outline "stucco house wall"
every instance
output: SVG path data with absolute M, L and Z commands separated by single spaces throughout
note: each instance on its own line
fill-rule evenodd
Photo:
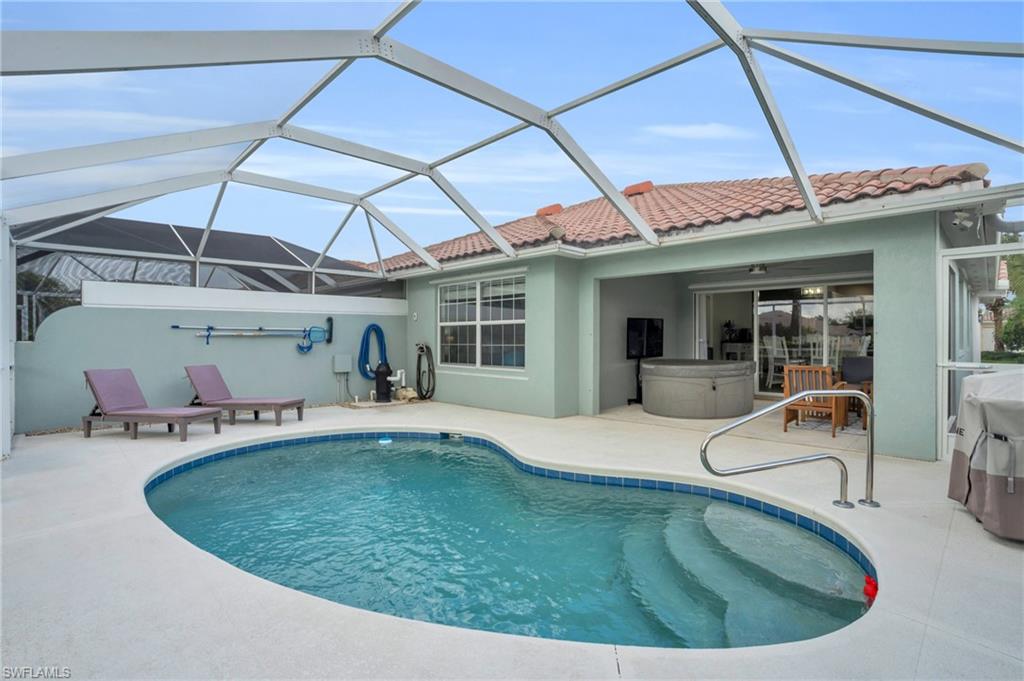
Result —
M 875 303 L 876 436 L 878 453 L 927 460 L 936 460 L 936 319 L 935 258 L 938 241 L 937 216 L 933 211 L 917 214 L 751 236 L 690 242 L 578 259 L 556 256 L 520 259 L 514 263 L 527 277 L 527 368 L 522 372 L 476 369 L 439 369 L 437 400 L 550 417 L 578 414 L 595 415 L 602 409 L 602 290 L 606 281 L 649 275 L 680 275 L 678 290 L 687 272 L 742 265 L 870 253 L 873 260 Z M 436 343 L 436 285 L 444 276 L 410 278 L 407 286 L 410 314 L 408 338 Z M 691 295 L 680 295 L 677 300 L 678 320 L 675 347 L 688 356 L 692 352 L 693 318 Z M 509 269 L 508 261 L 457 275 L 484 278 Z M 608 284 L 607 291 L 616 291 L 616 284 Z

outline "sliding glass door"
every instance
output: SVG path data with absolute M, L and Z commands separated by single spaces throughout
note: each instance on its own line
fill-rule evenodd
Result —
M 873 287 L 871 283 L 830 285 L 816 284 L 756 291 L 755 302 L 757 334 L 758 388 L 761 393 L 782 393 L 785 366 L 795 364 L 831 367 L 837 376 L 842 372 L 845 359 L 852 357 L 872 357 L 874 332 L 873 319 Z
M 774 287 L 717 289 L 694 294 L 695 320 L 694 356 L 699 359 L 754 360 L 757 364 L 757 393 L 778 393 L 783 391 L 784 367 L 790 365 L 830 366 L 838 380 L 848 371 L 857 383 L 872 379 L 875 340 L 873 284 L 869 281 L 828 284 L 797 281 Z
M 824 288 L 820 286 L 762 290 L 758 292 L 756 307 L 759 345 L 758 354 L 760 362 L 759 389 L 763 392 L 781 392 L 783 384 L 784 366 L 790 364 L 805 364 L 818 365 L 823 364 Z
M 828 333 L 829 338 L 828 353 L 828 362 L 836 373 L 841 373 L 846 359 L 852 357 L 873 357 L 874 347 L 873 286 L 869 283 L 827 286 L 827 308 L 829 320 Z

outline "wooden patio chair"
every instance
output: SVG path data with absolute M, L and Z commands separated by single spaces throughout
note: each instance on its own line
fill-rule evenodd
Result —
M 784 432 L 788 432 L 788 422 L 795 421 L 799 424 L 803 418 L 827 419 L 831 421 L 832 438 L 836 438 L 836 427 L 845 428 L 847 424 L 847 402 L 845 397 L 830 396 L 808 398 L 789 405 L 784 409 Z M 784 397 L 786 398 L 806 390 L 831 389 L 842 389 L 846 387 L 846 382 L 833 382 L 832 366 L 787 365 L 784 368 Z

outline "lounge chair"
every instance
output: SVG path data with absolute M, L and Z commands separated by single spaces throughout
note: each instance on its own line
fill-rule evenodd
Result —
M 85 438 L 91 437 L 92 423 L 96 421 L 120 421 L 133 440 L 138 438 L 138 423 L 165 423 L 172 434 L 176 425 L 179 430 L 181 442 L 187 441 L 188 423 L 213 420 L 215 433 L 220 433 L 222 411 L 214 408 L 188 407 L 153 408 L 148 406 L 131 369 L 93 369 L 84 372 L 87 383 L 94 396 L 96 403 L 91 413 L 81 419 Z
M 196 393 L 192 404 L 221 408 L 228 411 L 230 425 L 234 425 L 236 420 L 236 411 L 241 410 L 253 410 L 255 420 L 259 420 L 260 410 L 273 410 L 277 427 L 282 425 L 282 412 L 286 409 L 296 409 L 298 420 L 303 421 L 304 398 L 244 397 L 237 398 L 233 397 L 216 365 L 199 365 L 184 367 Z

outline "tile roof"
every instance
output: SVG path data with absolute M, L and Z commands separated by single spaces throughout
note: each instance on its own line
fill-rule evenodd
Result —
M 684 230 L 803 210 L 804 204 L 791 177 L 656 185 L 641 182 L 626 189 L 643 191 L 626 198 L 660 237 Z M 811 175 L 810 180 L 821 205 L 825 206 L 973 181 L 983 180 L 989 169 L 983 163 L 950 166 L 915 167 Z M 585 248 L 621 241 L 632 241 L 638 238 L 631 227 L 604 197 L 569 206 L 553 214 L 527 216 L 495 227 L 515 249 L 522 249 L 554 240 L 549 231 L 557 225 L 566 230 L 561 243 Z M 484 234 L 477 232 L 428 246 L 426 250 L 440 262 L 497 252 L 496 248 Z M 423 264 L 412 252 L 384 259 L 384 266 L 389 271 L 409 269 Z

